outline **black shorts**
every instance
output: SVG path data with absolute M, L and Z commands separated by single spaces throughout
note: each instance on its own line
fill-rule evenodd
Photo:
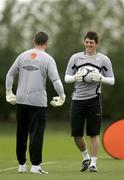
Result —
M 102 115 L 101 105 L 100 101 L 100 97 L 98 96 L 96 97 L 91 99 L 85 100 L 72 100 L 70 116 L 71 120 L 71 135 L 76 137 L 79 136 L 83 137 L 84 133 L 84 128 L 86 124 L 86 132 L 88 136 L 95 136 L 100 134 L 101 123 Z

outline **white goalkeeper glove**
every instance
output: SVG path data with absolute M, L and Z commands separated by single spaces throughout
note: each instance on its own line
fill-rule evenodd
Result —
M 64 94 L 63 96 L 59 96 L 53 97 L 53 99 L 50 103 L 52 106 L 57 107 L 62 106 L 64 104 L 66 96 Z
M 82 82 L 83 80 L 83 76 L 85 76 L 87 72 L 85 69 L 84 70 L 80 71 L 82 70 L 77 71 L 75 75 L 74 75 L 76 83 L 77 82 Z
M 12 92 L 12 90 L 6 90 L 6 101 L 13 105 L 17 104 L 16 103 L 16 97 Z
M 93 71 L 91 74 L 92 80 L 96 82 L 102 82 L 102 78 L 103 78 L 102 74 L 98 73 L 100 72 Z

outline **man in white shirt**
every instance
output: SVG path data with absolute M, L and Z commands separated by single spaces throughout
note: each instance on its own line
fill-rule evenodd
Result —
M 44 32 L 41 31 L 35 34 L 34 41 L 35 47 L 24 52 L 19 55 L 9 70 L 6 77 L 6 101 L 12 104 L 17 104 L 17 114 L 16 112 L 17 120 L 17 133 L 16 150 L 17 158 L 19 165 L 18 172 L 26 172 L 27 169 L 26 164 L 26 155 L 28 135 L 29 133 L 29 148 L 30 160 L 32 164 L 31 173 L 48 174 L 41 168 L 40 164 L 42 161 L 42 155 L 43 137 L 45 128 L 46 114 L 47 103 L 46 80 L 48 76 L 50 79 L 58 95 L 57 97 L 54 97 L 51 103 L 55 107 L 63 105 L 65 98 L 64 90 L 58 72 L 55 61 L 49 54 L 45 52 L 48 46 L 48 35 Z M 18 75 L 18 85 L 16 93 L 16 97 L 13 93 L 12 90 L 14 79 Z
M 72 96 L 72 100 L 70 117 L 71 121 L 71 133 L 74 138 L 75 143 L 79 149 L 82 153 L 83 159 L 81 171 L 85 171 L 89 168 L 89 172 L 97 172 L 98 170 L 96 165 L 97 157 L 99 146 L 99 137 L 100 132 L 102 115 L 101 106 L 100 96 L 101 92 L 101 83 L 112 85 L 114 84 L 114 77 L 111 63 L 110 59 L 106 56 L 102 54 L 97 52 L 98 37 L 97 33 L 93 31 L 90 31 L 85 34 L 83 45 L 84 44 L 85 49 L 84 53 L 83 51 L 72 55 L 68 63 L 65 75 L 65 83 L 74 83 L 74 90 Z M 90 153 L 91 157 L 89 156 L 83 136 L 84 136 L 84 126 L 86 122 L 86 129 L 87 135 L 91 137 L 90 149 Z

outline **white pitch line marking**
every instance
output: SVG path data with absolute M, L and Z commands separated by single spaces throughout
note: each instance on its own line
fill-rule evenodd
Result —
M 12 167 L 3 169 L 0 169 L 0 172 L 9 171 L 16 169 L 18 169 L 18 166 L 16 166 Z M 57 162 L 51 161 L 47 161 L 49 162 L 43 162 L 42 165 L 51 164 L 55 164 Z M 27 167 L 30 167 L 30 165 L 27 165 Z

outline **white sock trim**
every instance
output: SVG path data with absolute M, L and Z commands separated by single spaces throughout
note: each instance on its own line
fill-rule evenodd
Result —
M 96 166 L 97 157 L 91 157 L 91 160 L 90 167 L 93 166 L 97 167 Z
M 90 157 L 87 150 L 85 150 L 82 152 L 83 160 L 84 161 L 88 159 L 90 159 Z

